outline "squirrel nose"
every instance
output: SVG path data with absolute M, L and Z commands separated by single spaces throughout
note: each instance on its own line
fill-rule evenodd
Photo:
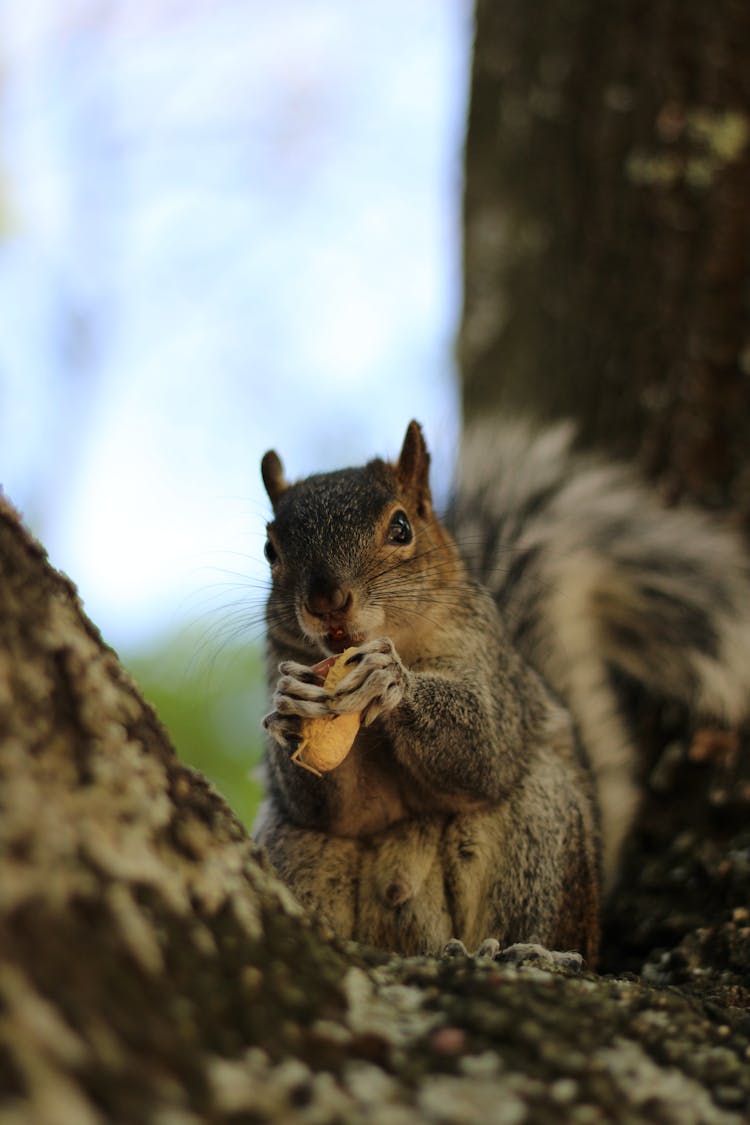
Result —
M 345 614 L 352 602 L 352 593 L 338 585 L 319 579 L 314 579 L 310 584 L 305 605 L 311 614 L 318 617 L 323 617 L 335 613 Z

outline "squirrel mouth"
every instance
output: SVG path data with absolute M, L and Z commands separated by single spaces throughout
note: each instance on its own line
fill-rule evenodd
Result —
M 325 635 L 324 640 L 326 647 L 335 653 L 341 653 L 347 648 L 360 643 L 358 639 L 350 634 L 341 627 L 334 627 Z

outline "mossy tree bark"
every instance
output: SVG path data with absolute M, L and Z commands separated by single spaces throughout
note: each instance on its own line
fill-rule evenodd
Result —
M 577 419 L 583 440 L 639 459 L 672 497 L 687 494 L 711 505 L 730 505 L 750 519 L 750 319 L 750 66 L 750 7 L 739 0 L 667 0 L 653 5 L 641 0 L 542 0 L 531 9 L 521 0 L 478 0 L 476 44 L 467 145 L 465 212 L 465 307 L 460 347 L 466 416 L 491 409 Z

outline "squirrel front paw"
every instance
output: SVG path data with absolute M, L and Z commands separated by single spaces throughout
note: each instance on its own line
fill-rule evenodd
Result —
M 271 719 L 275 713 L 282 717 L 313 718 L 328 717 L 331 713 L 329 705 L 330 693 L 323 685 L 323 678 L 310 667 L 291 661 L 286 661 L 279 665 L 280 677 L 272 700 L 274 711 L 267 719 Z M 265 727 L 273 734 L 269 726 Z
M 278 668 L 281 674 L 272 701 L 274 709 L 263 721 L 264 727 L 281 746 L 288 746 L 295 733 L 299 738 L 299 723 L 301 719 L 317 719 L 339 714 L 361 712 L 363 725 L 367 725 L 380 715 L 390 712 L 402 701 L 408 674 L 389 638 L 379 638 L 361 646 L 345 661 L 349 669 L 333 690 L 325 688 L 322 676 L 309 667 L 290 661 L 282 662 Z
M 262 726 L 279 746 L 288 751 L 294 750 L 301 740 L 301 718 L 296 715 L 284 714 L 274 711 L 263 717 Z
M 351 669 L 331 693 L 329 700 L 329 712 L 337 714 L 361 712 L 363 725 L 368 725 L 381 715 L 389 713 L 401 703 L 406 690 L 408 673 L 389 638 L 379 638 L 361 646 L 347 659 L 347 665 L 352 665 Z

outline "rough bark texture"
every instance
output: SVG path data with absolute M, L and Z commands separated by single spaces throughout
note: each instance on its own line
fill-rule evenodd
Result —
M 531 967 L 518 970 L 470 961 L 398 960 L 338 946 L 315 928 L 266 869 L 237 819 L 200 776 L 178 764 L 162 726 L 83 613 L 72 584 L 55 571 L 0 498 L 0 1125 L 100 1125 L 105 1122 L 180 1125 L 280 1122 L 453 1122 L 464 1125 L 654 1120 L 739 1125 L 750 1104 L 750 1023 L 742 976 L 750 949 L 749 917 L 731 903 L 748 898 L 750 840 L 725 862 L 722 928 L 690 931 L 677 961 L 657 960 L 651 974 L 666 982 L 677 968 L 698 997 L 656 990 L 633 979 L 570 978 Z M 702 977 L 691 970 L 712 960 L 700 944 L 732 951 L 708 1004 L 701 999 Z
M 240 823 L 202 777 L 179 764 L 158 720 L 82 611 L 72 584 L 49 567 L 41 549 L 21 530 L 12 511 L 0 498 L 0 1106 L 0 1120 L 86 1124 L 101 1120 L 150 1121 L 159 1105 L 189 1105 L 200 1114 L 217 1101 L 211 1091 L 211 1059 L 227 1058 L 260 1041 L 271 1058 L 283 1058 L 298 1041 L 300 1022 L 341 1012 L 341 957 L 318 941 L 283 887 L 268 875 Z
M 708 504 L 729 504 L 750 520 L 750 336 L 748 312 L 750 246 L 750 7 L 741 0 L 662 0 L 657 5 L 644 0 L 541 0 L 531 8 L 521 0 L 480 0 L 467 148 L 465 271 L 465 311 L 460 346 L 467 416 L 490 409 L 532 412 L 543 418 L 576 417 L 584 440 L 639 459 L 670 496 L 689 494 Z

